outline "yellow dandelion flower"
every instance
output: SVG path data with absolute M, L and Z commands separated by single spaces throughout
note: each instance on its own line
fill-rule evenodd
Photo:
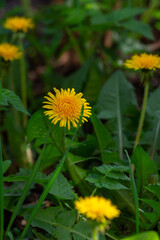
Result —
M 156 68 L 160 68 L 160 57 L 157 55 L 155 55 L 143 53 L 139 55 L 136 55 L 138 54 L 132 56 L 131 59 L 125 61 L 127 62 L 124 63 L 125 67 L 137 70 L 141 69 L 144 70 L 156 70 Z
M 114 218 L 118 217 L 120 214 L 120 212 L 116 206 L 112 204 L 112 202 L 108 199 L 103 198 L 105 197 L 95 196 L 89 196 L 91 197 L 79 198 L 79 200 L 75 201 L 75 207 L 78 211 L 81 215 L 82 214 L 86 215 L 86 217 L 96 221 L 99 222 L 104 223 L 106 222 L 106 218 L 111 220 Z
M 81 93 L 76 94 L 74 88 L 65 90 L 61 89 L 60 92 L 58 89 L 54 88 L 55 94 L 54 96 L 51 92 L 48 92 L 48 96 L 44 96 L 48 101 L 43 102 L 46 104 L 42 107 L 50 110 L 45 111 L 44 113 L 49 116 L 49 119 L 52 119 L 52 123 L 55 124 L 60 121 L 60 127 L 63 127 L 68 126 L 68 129 L 70 129 L 70 123 L 76 128 L 80 118 L 81 110 L 83 104 L 84 108 L 82 120 L 82 123 L 89 120 L 86 119 L 89 118 L 91 114 L 91 107 L 90 107 L 88 102 L 83 98 L 82 99 L 83 94 Z
M 24 32 L 28 32 L 28 30 L 33 28 L 34 26 L 34 25 L 31 18 L 20 17 L 18 16 L 13 16 L 15 17 L 11 17 L 7 19 L 6 20 L 4 24 L 4 27 L 7 29 L 11 30 L 15 32 L 21 31 Z
M 20 52 L 17 46 L 7 43 L 4 43 L 0 44 L 0 58 L 1 58 L 6 61 L 12 61 L 16 59 L 19 59 L 21 57 L 22 53 L 23 52 Z

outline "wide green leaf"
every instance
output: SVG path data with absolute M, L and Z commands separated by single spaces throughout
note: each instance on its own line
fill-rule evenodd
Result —
M 147 231 L 149 232 L 139 233 L 141 234 L 136 234 L 136 235 L 121 239 L 122 240 L 159 240 L 159 236 L 158 236 L 157 232 L 153 231 Z
M 72 187 L 64 176 L 60 173 L 57 177 L 54 183 L 49 192 L 51 194 L 52 194 L 57 197 L 61 199 L 66 199 L 70 200 L 75 198 L 74 196 L 74 192 L 72 188 Z
M 154 40 L 154 37 L 152 33 L 151 27 L 147 24 L 142 22 L 135 19 L 131 19 L 125 22 L 120 24 L 121 27 L 125 27 L 124 28 L 129 30 L 140 34 L 144 36 L 149 39 Z
M 137 145 L 137 146 L 131 158 L 133 164 L 134 164 L 136 172 L 137 180 L 137 185 L 138 191 L 140 195 L 140 197 L 144 189 L 144 186 L 148 183 L 149 177 L 153 174 L 158 174 L 157 168 L 156 165 L 150 157 L 143 149 L 141 146 Z
M 114 24 L 119 22 L 122 21 L 132 18 L 137 15 L 143 12 L 144 12 L 145 9 L 141 8 L 120 8 L 122 9 L 115 10 L 110 13 L 107 15 L 102 14 L 102 13 L 96 16 L 95 16 L 91 19 L 91 23 L 97 25 L 106 25 L 110 23 Z
M 71 232 L 70 231 L 70 227 L 71 229 L 76 220 L 76 210 L 72 210 L 70 211 L 65 211 L 61 213 L 58 215 L 57 215 L 56 219 L 56 223 L 57 227 L 56 225 L 55 236 L 56 236 L 58 240 L 72 240 Z
M 64 133 L 63 128 L 59 127 L 59 123 L 55 124 L 57 125 L 52 124 L 48 117 L 44 115 L 44 110 L 40 109 L 32 115 L 28 122 L 27 127 L 27 141 L 30 142 L 33 140 L 38 138 L 42 140 L 41 142 L 44 142 L 46 137 L 48 133 L 49 130 L 50 134 L 48 141 L 53 143 L 58 149 L 60 152 L 64 152 Z
M 102 88 L 101 92 L 100 93 L 97 105 L 99 112 L 100 119 L 101 118 L 108 119 L 113 118 L 117 118 L 119 113 L 123 115 L 128 107 L 132 104 L 136 105 L 137 104 L 133 86 L 127 81 L 122 71 L 116 71 L 107 81 Z

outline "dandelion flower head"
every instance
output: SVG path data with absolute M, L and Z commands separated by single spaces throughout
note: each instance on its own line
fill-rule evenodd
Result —
M 69 129 L 71 124 L 76 128 L 80 118 L 82 106 L 84 106 L 82 121 L 83 124 L 85 121 L 89 121 L 86 119 L 89 118 L 91 114 L 91 107 L 90 107 L 88 102 L 83 98 L 82 99 L 83 94 L 81 93 L 76 94 L 74 88 L 65 90 L 62 89 L 60 90 L 54 88 L 55 94 L 54 96 L 50 91 L 48 94 L 49 95 L 44 97 L 48 100 L 43 103 L 46 104 L 42 107 L 48 109 L 48 110 L 44 112 L 44 114 L 49 116 L 49 119 L 52 119 L 52 123 L 55 124 L 60 121 L 60 127 L 64 127 L 68 126 L 68 130 Z
M 143 53 L 139 55 L 136 55 L 138 54 L 132 56 L 131 59 L 126 60 L 124 64 L 126 66 L 124 67 L 130 68 L 136 70 L 142 69 L 143 70 L 156 70 L 156 68 L 160 68 L 160 57 L 157 55 L 155 55 Z
M 12 61 L 16 59 L 19 59 L 21 57 L 22 53 L 23 52 L 20 52 L 18 47 L 14 45 L 7 43 L 3 43 L 1 44 L 0 45 L 0 58 L 1 58 L 5 61 Z
M 4 27 L 7 29 L 11 30 L 15 32 L 21 31 L 26 33 L 27 31 L 28 33 L 28 30 L 33 28 L 34 26 L 34 25 L 31 18 L 27 18 L 18 16 L 13 16 L 15 17 L 11 17 L 7 19 L 6 20 L 4 24 Z
M 95 196 L 89 196 L 91 197 L 79 198 L 79 200 L 75 201 L 75 207 L 78 211 L 81 215 L 82 214 L 86 215 L 86 217 L 96 221 L 99 222 L 104 223 L 106 222 L 106 218 L 110 220 L 119 216 L 120 214 L 120 212 L 116 206 L 112 204 L 112 202 L 108 199 L 103 198 L 105 197 Z

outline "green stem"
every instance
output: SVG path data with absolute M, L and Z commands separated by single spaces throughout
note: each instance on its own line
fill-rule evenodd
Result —
M 140 139 L 143 126 L 145 115 L 145 113 L 147 101 L 149 89 L 149 83 L 148 78 L 145 82 L 145 85 L 144 94 L 142 107 L 139 123 L 137 133 L 135 142 L 134 147 L 135 148 L 133 149 L 134 151 L 136 147 L 139 143 Z
M 19 39 L 19 46 L 22 53 L 22 55 L 20 59 L 20 65 L 21 81 L 21 90 L 22 100 L 25 108 L 27 109 L 27 91 L 26 76 L 25 58 L 24 53 L 23 43 L 23 39 L 21 36 Z M 23 114 L 23 126 L 25 127 L 27 123 L 27 115 L 25 114 Z
M 67 28 L 65 29 L 69 37 L 71 42 L 77 53 L 80 61 L 82 63 L 86 62 L 85 61 L 85 59 L 79 46 L 76 39 L 75 40 L 74 34 L 73 34 L 71 29 L 69 27 L 65 27 Z
M 0 141 L 0 240 L 3 240 L 4 223 L 4 205 L 3 207 L 4 203 L 4 200 L 3 195 L 4 197 L 3 190 L 3 160 L 2 155 L 1 142 L 1 138 Z
M 99 240 L 99 236 L 98 229 L 96 226 L 93 230 L 92 235 L 92 240 Z
M 155 134 L 152 146 L 151 154 L 151 158 L 153 161 L 154 157 L 154 156 L 156 148 L 158 136 L 160 127 L 160 119 L 159 117 L 158 121 L 155 132 Z
M 132 171 L 132 167 L 130 158 L 127 151 L 125 150 L 127 158 L 128 158 L 130 171 L 131 184 L 133 197 L 134 199 L 135 211 L 135 215 L 136 229 L 136 233 L 139 233 L 139 206 L 138 195 L 136 186 L 134 178 Z
M 74 141 L 75 137 L 77 134 L 79 127 L 80 126 L 82 122 L 82 118 L 84 109 L 84 106 L 82 106 L 80 119 L 79 122 L 78 126 L 75 131 L 73 136 L 67 149 L 66 150 L 64 155 L 61 160 L 59 164 L 53 173 L 50 179 L 43 192 L 36 205 L 31 214 L 23 231 L 21 235 L 20 240 L 23 240 L 24 236 L 25 236 L 32 221 L 38 210 L 47 196 L 49 192 L 49 191 L 58 175 L 61 171 L 68 154 L 72 143 Z
M 119 80 L 116 87 L 116 95 L 117 111 L 118 126 L 119 140 L 119 151 L 120 159 L 123 159 L 123 141 L 122 126 L 121 116 L 120 105 L 119 90 Z
M 15 208 L 14 209 L 14 210 L 8 225 L 7 228 L 6 232 L 5 237 L 6 238 L 8 232 L 9 232 L 12 225 L 22 205 L 26 197 L 27 193 L 29 190 L 34 180 L 35 176 L 38 171 L 39 167 L 41 163 L 42 157 L 47 143 L 49 132 L 47 136 L 48 137 L 46 137 L 44 145 L 40 155 L 39 156 L 36 162 L 33 170 L 30 177 L 29 178 L 26 184 L 22 194 L 19 199 Z
M 32 11 L 31 9 L 30 0 L 21 0 L 21 3 L 24 9 L 25 13 L 26 16 L 30 16 Z

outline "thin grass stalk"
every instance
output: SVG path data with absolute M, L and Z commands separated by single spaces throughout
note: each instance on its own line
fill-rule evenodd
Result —
M 158 136 L 160 127 L 160 119 L 159 117 L 156 128 L 153 142 L 151 152 L 151 158 L 153 161 L 154 157 L 156 148 Z
M 72 138 L 68 147 L 65 152 L 65 153 L 57 167 L 53 173 L 50 179 L 37 203 L 31 214 L 23 231 L 21 235 L 20 240 L 24 240 L 23 239 L 25 236 L 32 221 L 38 210 L 41 206 L 43 202 L 47 196 L 49 192 L 49 191 L 58 175 L 61 171 L 66 159 L 70 149 L 71 145 L 75 138 L 77 134 L 79 128 L 82 122 L 83 113 L 84 109 L 84 106 L 82 106 L 80 119 L 77 127 Z
M 26 73 L 25 58 L 24 53 L 23 42 L 23 38 L 21 37 L 19 37 L 19 47 L 22 53 L 22 55 L 20 59 L 20 66 L 21 82 L 21 91 L 22 101 L 24 105 L 24 106 L 27 110 L 27 90 L 26 77 Z M 23 114 L 23 126 L 25 127 L 27 123 L 27 115 L 25 114 Z
M 19 211 L 26 197 L 27 193 L 29 190 L 34 180 L 35 176 L 38 171 L 39 167 L 41 163 L 42 157 L 44 153 L 44 152 L 47 142 L 49 134 L 49 131 L 48 134 L 47 134 L 43 148 L 36 162 L 33 170 L 30 177 L 29 177 L 24 189 L 21 196 L 20 197 L 15 208 L 14 209 L 14 210 L 8 225 L 7 228 L 5 236 L 5 240 L 7 236 L 7 234 L 10 230 L 15 219 L 18 214 Z
M 147 79 L 144 84 L 145 84 L 144 94 L 142 106 L 140 118 L 138 128 L 135 142 L 134 147 L 133 151 L 134 150 L 135 150 L 136 147 L 139 143 L 142 131 L 144 121 L 145 115 L 145 113 L 147 101 L 149 89 L 149 83 L 148 79 Z
M 123 141 L 122 126 L 121 113 L 120 109 L 120 105 L 119 92 L 119 82 L 117 83 L 116 92 L 116 96 L 117 100 L 116 98 L 117 106 L 117 111 L 118 127 L 119 143 L 119 153 L 120 159 L 123 159 Z
M 139 216 L 139 206 L 138 195 L 136 186 L 132 170 L 131 160 L 129 156 L 127 151 L 125 149 L 125 152 L 129 162 L 129 169 L 130 173 L 131 185 L 134 202 L 135 208 L 135 215 L 136 229 L 136 233 L 139 233 L 139 223 L 140 225 Z
M 0 240 L 3 240 L 4 223 L 4 200 L 3 185 L 3 161 L 2 154 L 1 141 L 1 137 L 0 139 Z

